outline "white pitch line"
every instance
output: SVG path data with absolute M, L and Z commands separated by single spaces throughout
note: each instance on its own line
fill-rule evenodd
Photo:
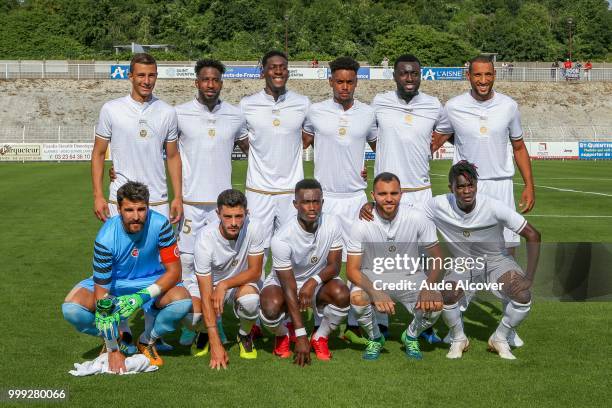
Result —
M 554 218 L 612 218 L 612 215 L 563 215 L 543 214 L 522 214 L 523 216 L 528 217 L 533 217 Z
M 549 186 L 539 185 L 534 186 L 538 188 L 543 188 L 550 189 L 558 191 L 567 192 L 587 194 L 602 196 L 608 197 L 612 197 L 612 194 L 606 193 L 594 192 L 577 190 L 565 188 L 561 188 Z M 448 177 L 441 174 L 439 174 L 431 173 L 431 176 L 444 177 Z M 522 185 L 524 184 L 520 183 L 513 182 L 513 184 L 518 185 Z M 593 179 L 588 179 L 591 180 Z

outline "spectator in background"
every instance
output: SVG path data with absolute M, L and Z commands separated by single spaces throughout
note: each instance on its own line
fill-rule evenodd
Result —
M 386 69 L 389 68 L 389 60 L 387 56 L 384 56 L 384 57 L 381 63 L 381 66 Z
M 565 62 L 563 64 L 563 75 L 565 78 L 567 82 L 568 79 L 568 74 L 569 74 L 568 70 L 571 70 L 572 66 L 572 62 L 571 62 L 568 57 Z
M 514 65 L 512 64 L 514 63 L 508 63 L 507 66 L 509 77 L 512 78 Z
M 319 63 L 317 58 L 315 57 L 314 57 L 311 62 L 311 68 L 317 68 L 319 67 Z
M 582 67 L 582 64 L 579 62 L 577 62 L 574 66 L 574 67 L 576 71 L 577 78 L 575 79 L 579 80 L 580 79 L 580 75 Z
M 591 80 L 591 74 L 592 64 L 590 60 L 587 60 L 587 61 L 584 66 L 585 76 L 586 76 L 586 80 L 589 81 Z
M 552 80 L 555 80 L 556 78 L 556 73 L 559 67 L 559 65 L 558 61 L 554 61 L 551 65 L 550 75 Z

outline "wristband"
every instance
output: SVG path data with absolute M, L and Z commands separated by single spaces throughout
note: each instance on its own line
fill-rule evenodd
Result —
M 297 337 L 306 336 L 307 334 L 306 330 L 303 326 L 302 328 L 296 329 L 295 330 L 295 336 Z
M 318 285 L 322 284 L 322 280 L 320 276 L 318 274 L 313 276 L 310 278 L 316 281 Z
M 161 287 L 156 283 L 154 283 L 145 289 L 148 291 L 151 298 L 154 298 L 160 295 L 161 293 Z

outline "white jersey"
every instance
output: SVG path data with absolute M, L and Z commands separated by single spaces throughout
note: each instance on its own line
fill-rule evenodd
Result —
M 364 163 L 365 143 L 376 141 L 377 134 L 374 110 L 368 105 L 355 100 L 352 107 L 345 111 L 343 107 L 331 99 L 311 105 L 304 124 L 304 131 L 314 136 L 314 176 L 321 184 L 324 192 L 345 193 L 352 193 L 364 190 L 367 186 L 367 182 L 362 179 L 361 174 Z
M 420 257 L 419 247 L 429 248 L 438 243 L 435 225 L 417 208 L 400 205 L 396 216 L 391 220 L 387 220 L 381 217 L 376 210 L 373 211 L 374 221 L 357 220 L 351 230 L 350 239 L 347 245 L 347 255 L 362 255 L 361 271 L 369 275 L 376 263 L 375 258 L 393 258 L 399 255 L 403 257 L 406 256 L 416 262 Z M 413 269 L 407 268 L 402 270 L 390 270 L 385 273 L 398 273 L 402 275 L 413 275 L 422 268 Z
M 303 155 L 301 131 L 310 103 L 307 97 L 288 90 L 275 101 L 273 97 L 263 90 L 255 94 L 244 98 L 240 101 L 240 107 L 247 121 L 249 144 L 249 151 L 246 187 L 255 191 L 266 192 L 293 192 L 295 186 L 303 177 L 302 153 Z
M 219 101 L 212 112 L 196 99 L 176 107 L 179 135 L 179 148 L 182 160 L 183 194 L 184 203 L 195 205 L 216 203 L 218 195 L 223 191 L 232 187 L 231 180 L 232 167 L 231 156 L 236 141 L 247 137 L 246 123 L 240 110 L 227 102 Z
M 503 234 L 504 227 L 518 233 L 528 224 L 524 217 L 501 201 L 477 192 L 475 208 L 469 213 L 463 212 L 457 205 L 455 196 L 451 193 L 433 197 L 425 205 L 423 209 L 428 218 L 432 220 L 448 244 L 453 256 L 460 257 L 486 255 L 501 255 L 505 250 L 505 242 Z
M 473 98 L 470 91 L 450 99 L 446 104 L 444 110 L 445 120 L 436 129 L 442 133 L 454 133 L 454 163 L 463 160 L 473 163 L 478 167 L 479 179 L 487 179 L 510 178 L 514 176 L 514 168 L 512 156 L 512 150 L 509 144 L 510 140 L 521 140 L 523 135 L 518 105 L 512 98 L 495 91 L 493 97 L 486 101 L 479 101 Z
M 177 138 L 177 120 L 174 108 L 153 96 L 150 101 L 142 103 L 137 102 L 129 95 L 105 103 L 101 109 L 99 119 L 95 130 L 96 136 L 110 141 L 110 146 L 113 165 L 117 178 L 110 184 L 110 201 L 116 201 L 116 192 L 124 184 L 129 181 L 136 181 L 144 183 L 149 189 L 151 205 L 169 201 L 166 182 L 166 172 L 164 162 L 164 147 L 166 142 L 174 142 Z
M 303 282 L 320 273 L 326 266 L 329 252 L 335 250 L 342 250 L 343 244 L 341 226 L 334 216 L 326 214 L 321 214 L 318 227 L 315 233 L 306 232 L 299 223 L 296 216 L 281 228 L 277 234 L 272 238 L 271 245 L 273 260 L 273 268 L 272 273 L 276 275 L 276 271 L 292 269 L 296 282 Z
M 203 228 L 196 238 L 194 257 L 195 274 L 202 276 L 212 275 L 214 285 L 223 280 L 233 277 L 247 269 L 248 265 L 248 256 L 264 255 L 265 241 L 261 226 L 258 222 L 247 217 L 240 232 L 237 240 L 228 240 L 221 234 L 219 223 L 212 223 Z
M 375 110 L 378 127 L 378 136 L 375 165 L 375 174 L 377 175 L 383 172 L 390 172 L 398 176 L 403 189 L 417 189 L 430 187 L 430 169 L 432 132 L 441 119 L 443 110 L 442 105 L 437 98 L 420 92 L 407 103 L 397 95 L 396 90 L 376 95 L 372 103 Z

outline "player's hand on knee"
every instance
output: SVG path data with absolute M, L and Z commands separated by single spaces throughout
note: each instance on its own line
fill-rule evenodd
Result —
M 116 350 L 108 352 L 108 358 L 109 370 L 114 373 L 119 374 L 127 372 L 125 364 L 126 357 L 120 350 Z
M 310 345 L 306 335 L 297 337 L 295 346 L 294 351 L 294 363 L 302 367 L 311 363 L 310 350 Z
M 221 343 L 217 346 L 213 346 L 211 343 L 211 353 L 209 366 L 211 369 L 215 369 L 220 370 L 221 368 L 226 369 L 229 362 L 229 358 L 227 352 Z
M 424 289 L 419 292 L 419 296 L 415 308 L 424 312 L 437 311 L 441 310 L 443 306 L 443 301 L 441 293 L 434 290 L 430 290 Z
M 510 281 L 509 287 L 506 292 L 512 300 L 521 297 L 521 294 L 529 290 L 532 285 L 532 281 L 525 278 L 517 276 Z
M 170 221 L 173 225 L 177 223 L 182 219 L 183 215 L 183 208 L 182 199 L 180 198 L 174 198 L 171 203 L 170 208 Z
M 94 213 L 97 218 L 101 221 L 106 221 L 110 216 L 110 212 L 107 201 L 102 197 L 99 197 L 94 199 Z
M 308 308 L 312 307 L 312 300 L 317 283 L 314 279 L 309 279 L 302 287 L 299 292 L 298 295 L 299 310 L 302 312 L 307 310 Z
M 362 219 L 368 221 L 373 221 L 374 219 L 373 212 L 374 206 L 372 203 L 368 202 L 363 205 L 360 210 L 359 215 L 359 219 Z

